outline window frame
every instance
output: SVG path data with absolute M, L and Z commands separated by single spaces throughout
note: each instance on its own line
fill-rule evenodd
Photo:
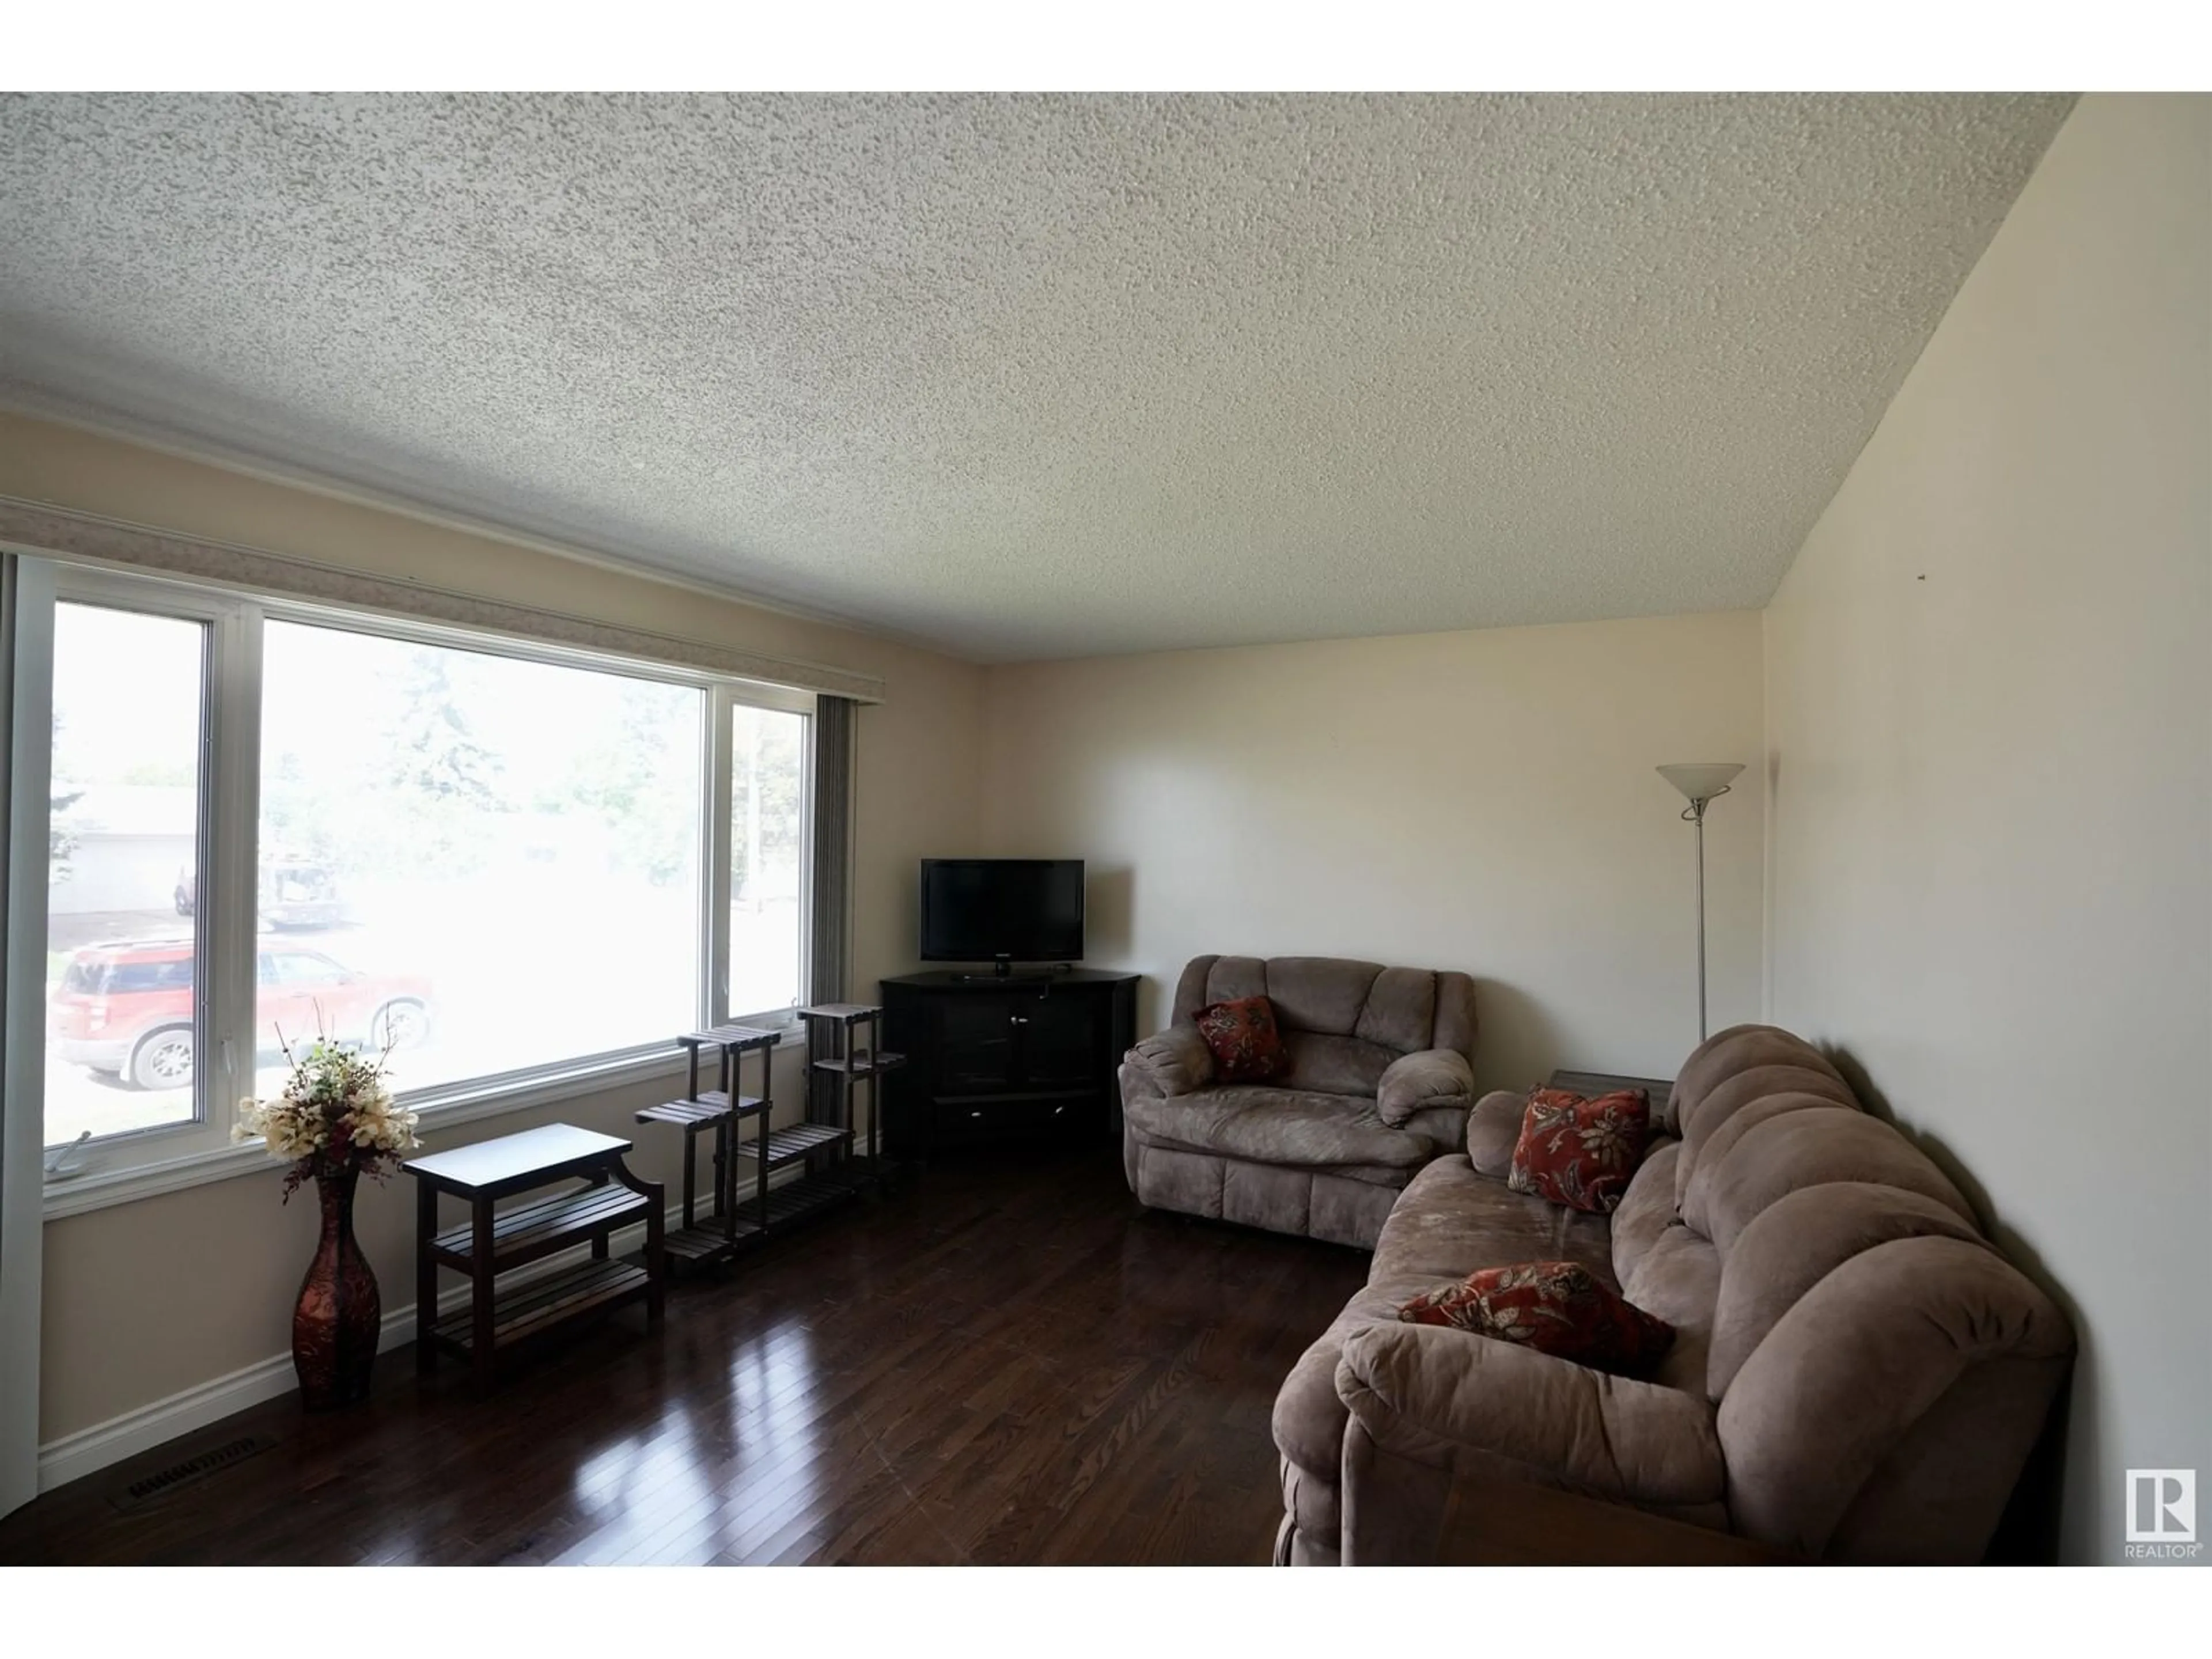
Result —
M 798 997 L 799 1006 L 809 1002 L 815 946 L 811 933 L 815 874 L 813 859 L 815 744 L 817 732 L 813 695 L 793 692 L 774 697 L 731 695 L 727 684 L 714 702 L 710 738 L 717 752 L 709 775 L 718 781 L 709 791 L 709 849 L 713 855 L 707 923 L 709 933 L 708 1024 L 735 1023 L 797 1035 L 802 1025 L 793 1009 L 744 1010 L 729 1006 L 730 940 L 733 895 L 731 880 L 735 830 L 734 708 L 740 703 L 762 710 L 799 714 L 802 720 L 799 749 L 800 775 Z
M 223 811 L 217 796 L 236 787 L 234 757 L 243 744 L 258 749 L 258 701 L 248 707 L 239 696 L 243 679 L 258 669 L 246 653 L 258 653 L 258 631 L 242 627 L 235 604 L 226 596 L 179 584 L 150 580 L 58 562 L 54 566 L 54 606 L 79 605 L 191 622 L 203 626 L 194 834 L 193 998 L 194 1078 L 191 1117 L 94 1138 L 82 1156 L 94 1168 L 135 1167 L 210 1152 L 228 1144 L 228 1123 L 211 1103 L 226 1097 L 234 1103 L 236 1042 L 231 1017 L 239 973 L 223 974 L 216 942 L 230 933 L 219 921 L 236 860 L 218 856 L 214 829 Z M 251 985 L 253 967 L 250 959 L 242 977 Z
M 203 670 L 194 959 L 196 1053 L 193 1119 L 100 1137 L 87 1144 L 85 1174 L 46 1186 L 46 1215 L 69 1214 L 266 1166 L 263 1147 L 230 1142 L 238 1099 L 254 1091 L 258 951 L 258 855 L 264 626 L 276 621 L 691 689 L 701 694 L 701 794 L 697 818 L 700 921 L 696 949 L 693 1018 L 702 1025 L 736 1019 L 796 1039 L 799 1023 L 793 1009 L 732 1010 L 728 1006 L 734 709 L 744 704 L 802 718 L 799 1002 L 810 981 L 816 694 L 665 662 L 628 658 L 579 647 L 60 560 L 52 560 L 56 604 L 77 604 L 200 621 L 209 626 Z M 672 1030 L 665 1039 L 403 1091 L 398 1097 L 437 1127 L 597 1092 L 681 1069 Z

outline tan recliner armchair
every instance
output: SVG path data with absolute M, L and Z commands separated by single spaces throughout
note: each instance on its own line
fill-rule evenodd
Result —
M 1121 1069 L 1126 1172 L 1132 1189 L 1146 1205 L 1371 1249 L 1400 1192 L 1425 1164 L 1461 1148 L 1470 1098 L 1475 1018 L 1473 981 L 1465 974 L 1395 968 L 1338 957 L 1195 957 L 1180 975 L 1169 1028 L 1130 1049 Z M 1264 1084 L 1220 1084 L 1194 1018 L 1205 1005 L 1260 995 L 1269 998 L 1292 1063 L 1287 1075 Z

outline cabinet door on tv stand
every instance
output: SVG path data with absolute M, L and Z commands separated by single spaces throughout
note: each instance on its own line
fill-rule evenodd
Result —
M 1008 1088 L 1015 1076 L 1017 1026 L 1012 1023 L 1011 999 L 1002 994 L 987 993 L 943 996 L 934 1000 L 938 1036 L 936 1075 L 933 1081 L 935 1092 L 959 1095 Z
M 1030 999 L 1011 1010 L 1019 1036 L 1022 1082 L 1031 1090 L 1083 1090 L 1097 1083 L 1100 1048 L 1096 1011 L 1086 999 L 1073 995 L 1058 994 Z

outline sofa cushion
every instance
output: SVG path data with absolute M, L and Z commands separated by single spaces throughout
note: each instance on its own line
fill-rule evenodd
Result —
M 1346 1168 L 1376 1166 L 1393 1170 L 1417 1167 L 1436 1157 L 1441 1149 L 1432 1139 L 1382 1124 L 1372 1100 L 1258 1085 L 1218 1085 L 1174 1097 L 1138 1097 L 1125 1101 L 1125 1122 L 1141 1137 L 1152 1143 L 1286 1166 Z
M 1677 1211 L 1681 1219 L 1708 1238 L 1712 1233 L 1711 1200 L 1717 1172 L 1725 1165 L 1729 1154 L 1739 1139 L 1762 1123 L 1789 1113 L 1810 1109 L 1832 1109 L 1843 1103 L 1825 1094 L 1786 1091 L 1755 1099 L 1731 1112 L 1700 1139 L 1694 1155 L 1686 1139 L 1676 1174 Z M 1712 1121 L 1709 1115 L 1699 1118 L 1701 1129 Z
M 1385 971 L 1382 964 L 1352 959 L 1316 957 L 1279 957 L 1267 959 L 1263 966 L 1267 994 L 1286 1028 L 1346 1037 L 1357 1036 L 1362 1014 L 1377 980 Z M 1414 1046 L 1427 1046 L 1425 1034 Z
M 1686 1106 L 1680 1119 L 1684 1152 L 1676 1171 L 1677 1206 L 1686 1198 L 1689 1183 L 1704 1158 L 1705 1144 L 1740 1113 L 1779 1095 L 1812 1094 L 1833 1105 L 1856 1107 L 1860 1103 L 1844 1081 L 1824 1067 L 1808 1065 L 1775 1064 L 1749 1066 L 1721 1079 Z
M 1767 1207 L 1796 1189 L 1836 1182 L 1866 1182 L 1923 1194 L 1972 1224 L 1973 1210 L 1947 1177 L 1893 1127 L 1850 1108 L 1823 1107 L 1790 1112 L 1760 1122 L 1745 1133 L 1713 1167 L 1706 1208 L 1711 1222 L 1710 1236 L 1726 1261 L 1741 1232 Z
M 1541 1260 L 1485 1269 L 1410 1298 L 1398 1309 L 1401 1322 L 1449 1327 L 1498 1340 L 1511 1342 L 1601 1370 L 1631 1376 L 1647 1373 L 1674 1340 L 1673 1327 L 1636 1307 L 1580 1263 Z
M 1612 1282 L 1611 1254 L 1605 1217 L 1571 1210 L 1508 1190 L 1502 1181 L 1478 1173 L 1465 1157 L 1444 1157 L 1429 1164 L 1414 1176 L 1398 1199 L 1376 1244 L 1370 1283 L 1397 1279 L 1431 1282 L 1516 1261 L 1560 1258 L 1577 1261 Z
M 1428 1045 L 1438 1048 L 1451 1048 L 1473 1057 L 1478 1025 L 1474 979 L 1463 972 L 1440 969 L 1437 974 L 1437 1019 Z
M 1512 1190 L 1530 1194 L 1583 1211 L 1608 1213 L 1616 1208 L 1644 1151 L 1649 1121 L 1649 1100 L 1644 1090 L 1619 1091 L 1589 1098 L 1565 1090 L 1540 1087 L 1531 1092 L 1507 1180 Z
M 1723 1267 L 1715 1246 L 1677 1221 L 1664 1229 L 1638 1261 L 1633 1274 L 1623 1277 L 1622 1291 L 1635 1305 L 1674 1326 L 1676 1339 L 1656 1369 L 1650 1374 L 1650 1380 L 1705 1399 L 1710 1348 Z
M 1680 1153 L 1680 1143 L 1655 1132 L 1620 1204 L 1611 1216 L 1611 1260 L 1617 1282 L 1625 1285 L 1641 1256 L 1676 1218 L 1673 1201 L 1673 1169 Z
M 1681 1152 L 1679 1142 L 1662 1138 L 1650 1148 L 1611 1220 L 1613 1261 L 1616 1281 L 1631 1302 L 1674 1326 L 1677 1340 L 1650 1380 L 1704 1398 L 1709 1345 L 1722 1271 L 1718 1254 L 1710 1242 L 1686 1227 L 1674 1213 L 1672 1201 L 1674 1164 Z
M 1712 1087 L 1737 1073 L 1759 1066 L 1781 1064 L 1826 1069 L 1840 1082 L 1842 1078 L 1820 1050 L 1795 1034 L 1771 1025 L 1747 1024 L 1728 1028 L 1707 1039 L 1685 1060 L 1672 1086 L 1662 1120 L 1667 1133 L 1681 1135 L 1686 1117 Z
M 1261 958 L 1248 957 L 1203 956 L 1191 959 L 1179 980 L 1171 1019 L 1177 1021 L 1193 1019 L 1200 1008 L 1209 1003 L 1267 994 L 1266 963 Z
M 1277 1029 L 1273 1009 L 1267 997 L 1259 996 L 1211 1004 L 1200 1010 L 1194 1024 L 1213 1057 L 1216 1077 L 1224 1083 L 1262 1082 L 1279 1077 L 1290 1068 L 1290 1058 Z
M 1889 1186 L 1848 1182 L 1801 1188 L 1774 1201 L 1744 1228 L 1721 1273 L 1705 1382 L 1711 1399 L 1721 1400 L 1747 1359 L 1785 1313 L 1832 1270 L 1856 1255 L 1896 1239 L 1933 1236 L 1981 1243 L 1981 1237 L 1969 1223 L 1932 1197 Z
M 1382 969 L 1369 988 L 1353 1027 L 1353 1034 L 1363 1040 L 1382 1046 L 1401 1054 L 1431 1048 L 1437 1022 L 1439 975 L 1428 970 L 1399 968 Z
M 1287 1062 L 1285 1071 L 1273 1080 L 1295 1091 L 1376 1097 L 1382 1073 L 1397 1056 L 1393 1051 L 1358 1038 L 1284 1029 L 1280 1036 Z

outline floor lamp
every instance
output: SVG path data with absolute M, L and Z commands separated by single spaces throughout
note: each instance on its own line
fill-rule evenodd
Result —
M 1707 1008 L 1704 839 L 1704 816 L 1710 802 L 1730 791 L 1731 781 L 1745 769 L 1740 763 L 1677 763 L 1660 766 L 1656 770 L 1686 797 L 1690 804 L 1680 817 L 1696 825 L 1698 935 L 1698 986 L 1699 1038 L 1701 1044 L 1707 1036 Z

